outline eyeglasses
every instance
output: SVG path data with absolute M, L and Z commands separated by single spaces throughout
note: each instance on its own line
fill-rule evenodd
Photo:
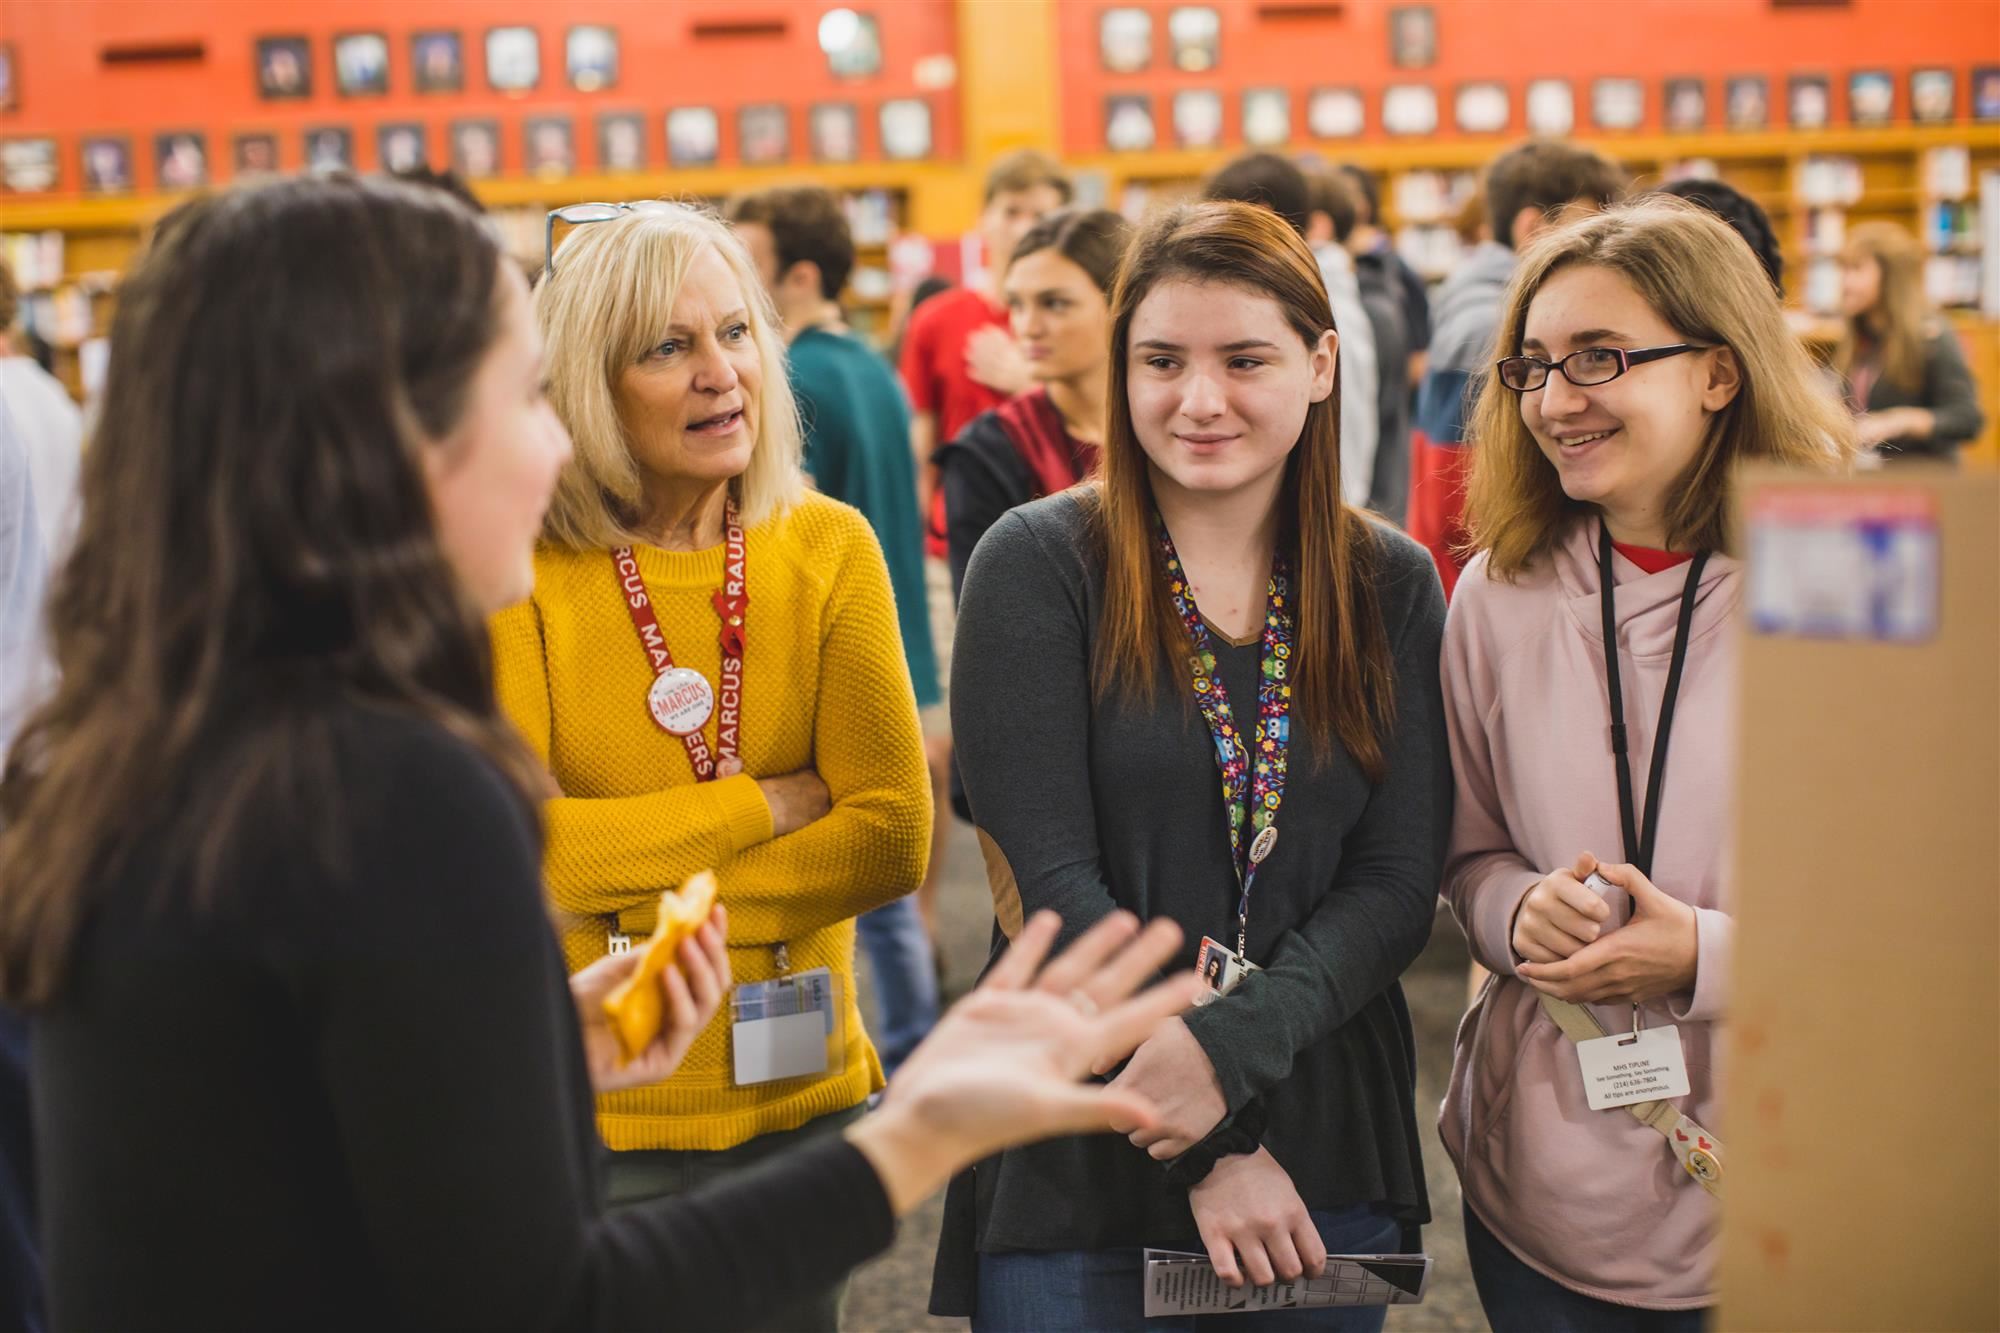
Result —
M 592 202 L 573 204 L 547 213 L 545 231 L 545 280 L 553 276 L 553 241 L 555 224 L 559 221 L 574 227 L 611 220 L 626 212 L 653 211 L 672 208 L 676 206 L 664 200 L 640 200 L 627 202 Z
M 1559 371 L 1569 383 L 1578 387 L 1588 387 L 1606 383 L 1621 376 L 1634 366 L 1694 351 L 1711 350 L 1705 346 L 1681 343 L 1636 350 L 1602 347 L 1584 348 L 1553 362 L 1523 355 L 1504 358 L 1495 363 L 1499 379 L 1503 386 L 1516 392 L 1530 392 L 1544 387 L 1550 371 Z

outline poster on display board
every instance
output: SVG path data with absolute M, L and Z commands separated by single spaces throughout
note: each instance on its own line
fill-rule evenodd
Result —
M 746 165 L 771 165 L 785 162 L 789 156 L 789 122 L 786 108 L 778 103 L 743 107 L 739 113 L 738 133 L 739 139 L 738 151 L 740 160 Z
M 1389 134 L 1403 136 L 1430 134 L 1437 129 L 1438 110 L 1435 92 L 1427 85 L 1397 85 L 1384 90 L 1382 125 Z
M 1956 115 L 1956 99 L 1955 76 L 1952 70 L 1941 68 L 1929 68 L 1912 71 L 1910 78 L 1911 120 L 1921 124 L 1940 124 L 1952 122 Z
M 83 188 L 86 193 L 100 195 L 126 193 L 133 188 L 132 140 L 122 136 L 100 136 L 87 138 L 82 141 L 79 154 Z
M 207 184 L 209 174 L 205 136 L 198 131 L 171 131 L 155 136 L 155 185 L 161 191 L 176 191 L 197 189 Z
M 914 160 L 928 157 L 932 151 L 932 124 L 929 104 L 922 99 L 894 99 L 883 104 L 880 110 L 880 131 L 884 156 L 893 160 Z
M 388 42 L 386 36 L 377 32 L 338 34 L 333 43 L 336 90 L 342 97 L 379 96 L 388 93 Z
M 1182 6 L 1170 11 L 1168 18 L 1168 34 L 1174 67 L 1180 71 L 1199 73 L 1215 69 L 1219 62 L 1220 16 L 1214 8 L 1207 6 Z
M 694 167 L 712 165 L 719 159 L 719 118 L 711 107 L 685 107 L 671 110 L 666 117 L 666 134 L 669 163 L 675 167 Z
M 1827 127 L 1831 119 L 1831 103 L 1830 80 L 1826 75 L 1792 75 L 1788 82 L 1788 124 L 1790 128 L 1802 130 L 1819 130 Z
M 411 39 L 411 59 L 412 81 L 415 92 L 428 94 L 461 92 L 464 84 L 462 39 L 458 32 L 435 30 L 414 33 Z
M 1971 86 L 1972 115 L 1974 120 L 1982 122 L 2000 121 L 2000 66 L 1982 66 L 1974 68 Z
M 619 69 L 619 49 L 617 35 L 613 29 L 600 25 L 579 25 L 569 29 L 565 44 L 567 77 L 571 87 L 578 91 L 589 92 L 600 91 L 616 86 Z
M 488 179 L 499 175 L 501 157 L 499 124 L 492 119 L 456 120 L 450 130 L 450 158 L 454 172 L 469 180 Z
M 642 171 L 646 166 L 646 137 L 644 116 L 638 113 L 612 113 L 599 116 L 597 123 L 599 170 L 615 173 L 630 173 Z
M 1726 80 L 1724 113 L 1727 127 L 1733 131 L 1749 131 L 1766 129 L 1769 123 L 1769 98 L 1768 81 L 1762 76 L 1737 76 Z
M 1156 132 L 1150 98 L 1143 95 L 1114 95 L 1106 98 L 1106 117 L 1105 140 L 1110 151 L 1125 152 L 1151 150 L 1156 144 Z
M 1248 89 L 1244 94 L 1242 107 L 1243 123 L 1242 132 L 1246 144 L 1258 148 L 1275 148 L 1284 145 L 1290 138 L 1290 118 L 1289 95 L 1285 89 Z
M 1575 118 L 1574 95 L 1571 85 L 1563 79 L 1537 79 L 1529 84 L 1526 95 L 1526 115 L 1527 129 L 1531 134 L 1555 136 L 1567 135 L 1574 127 Z
M 1176 92 L 1172 104 L 1172 120 L 1176 144 L 1183 148 L 1211 148 L 1219 145 L 1222 139 L 1224 110 L 1221 96 L 1217 91 L 1204 89 Z
M 1462 85 L 1457 92 L 1454 105 L 1456 128 L 1465 133 L 1497 133 L 1507 129 L 1510 116 L 1510 103 L 1505 87 L 1497 82 L 1485 81 Z
M 416 123 L 392 123 L 377 127 L 376 145 L 378 170 L 392 174 L 410 171 L 426 166 L 428 159 L 424 126 Z
M 1700 132 L 1707 124 L 1706 83 L 1698 78 L 1682 77 L 1666 80 L 1663 91 L 1663 117 L 1666 129 L 1676 132 Z
M 265 100 L 302 100 L 311 96 L 311 51 L 309 39 L 302 36 L 275 36 L 258 38 L 255 43 L 259 97 Z
M 1100 63 L 1108 73 L 1133 73 L 1143 71 L 1152 63 L 1152 15 L 1145 10 L 1127 7 L 1106 10 L 1100 18 L 1098 31 Z
M 1365 128 L 1365 104 L 1359 91 L 1351 88 L 1325 88 L 1315 90 L 1310 96 L 1307 107 L 1307 128 L 1312 137 L 1326 139 L 1357 138 Z
M 235 134 L 232 144 L 232 173 L 235 178 L 251 178 L 276 174 L 279 170 L 279 152 L 277 136 L 267 131 Z
M 486 75 L 489 88 L 503 92 L 522 92 L 534 89 L 540 81 L 538 37 L 534 29 L 522 25 L 489 29 L 485 41 Z
M 1852 73 L 1849 80 L 1849 115 L 1851 123 L 1857 126 L 1875 127 L 1888 125 L 1892 118 L 1894 106 L 1894 79 L 1887 70 L 1865 70 Z
M 568 117 L 549 116 L 528 118 L 523 124 L 523 158 L 525 169 L 529 174 L 549 179 L 561 178 L 573 174 L 575 166 L 575 151 L 572 124 Z
M 47 138 L 0 140 L 0 185 L 9 193 L 43 193 L 55 189 L 59 180 L 59 170 L 55 140 Z
M 1391 8 L 1389 27 L 1391 64 L 1398 69 L 1427 69 L 1436 63 L 1438 39 L 1436 15 L 1431 5 L 1411 5 Z
M 859 112 L 852 103 L 819 103 L 810 108 L 808 119 L 809 150 L 814 161 L 826 163 L 852 162 L 858 160 L 860 153 Z
M 1642 124 L 1644 113 L 1644 86 L 1639 79 L 1621 78 L 1599 78 L 1592 84 L 1592 120 L 1595 127 L 1603 130 L 1626 131 L 1637 129 Z
M 304 134 L 306 170 L 312 173 L 326 173 L 353 169 L 354 162 L 351 131 L 342 127 L 320 127 L 307 130 Z

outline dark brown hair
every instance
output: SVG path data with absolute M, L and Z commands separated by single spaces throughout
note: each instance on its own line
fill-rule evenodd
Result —
M 1602 208 L 1616 201 L 1624 190 L 1622 170 L 1597 152 L 1561 141 L 1539 140 L 1519 145 L 1496 158 L 1488 168 L 1483 185 L 1494 240 L 1511 249 L 1515 246 L 1513 227 L 1520 209 L 1531 207 L 1547 214 L 1579 202 Z
M 1308 188 L 1311 212 L 1326 215 L 1332 229 L 1334 242 L 1345 245 L 1359 221 L 1358 192 L 1343 172 L 1322 166 L 1307 168 L 1304 172 Z
M 1213 201 L 1232 201 L 1261 206 L 1277 215 L 1302 236 L 1310 222 L 1311 198 L 1305 175 L 1295 163 L 1275 153 L 1255 152 L 1239 156 L 1222 167 L 1203 184 L 1203 198 Z
M 1121 214 L 1101 209 L 1062 209 L 1044 216 L 1026 231 L 1008 259 L 1008 267 L 1037 252 L 1052 249 L 1087 273 L 1108 299 L 1133 228 Z
M 1332 327 L 1329 301 L 1315 260 L 1298 234 L 1268 208 L 1218 202 L 1177 207 L 1155 217 L 1134 237 L 1115 290 L 1106 437 L 1093 512 L 1106 563 L 1105 601 L 1093 661 L 1093 685 L 1100 698 L 1121 690 L 1156 697 L 1162 665 L 1170 663 L 1183 696 L 1192 699 L 1189 677 L 1178 669 L 1192 649 L 1162 578 L 1155 535 L 1156 511 L 1147 458 L 1135 432 L 1128 395 L 1130 333 L 1136 310 L 1160 283 L 1177 279 L 1224 284 L 1273 299 L 1308 350 Z M 1298 443 L 1287 461 L 1279 500 L 1279 544 L 1293 565 L 1297 632 L 1293 669 L 1295 712 L 1314 759 L 1326 759 L 1336 738 L 1372 780 L 1386 772 L 1381 735 L 1393 719 L 1394 671 L 1377 597 L 1378 541 L 1367 520 L 1341 501 L 1338 434 L 1340 391 L 1338 372 L 1329 398 L 1309 405 Z
M 143 830 L 152 879 L 212 902 L 225 860 L 252 826 L 296 829 L 301 855 L 336 858 L 323 808 L 341 798 L 328 708 L 357 702 L 436 722 L 488 755 L 532 807 L 540 773 L 494 703 L 483 616 L 465 598 L 436 535 L 422 459 L 460 420 L 474 375 L 497 335 L 501 250 L 482 222 L 440 190 L 336 177 L 288 180 L 196 199 L 169 213 L 120 289 L 102 417 L 82 470 L 78 554 L 57 577 L 47 614 L 61 684 L 23 727 L 0 786 L 0 995 L 19 1005 L 43 1004 L 59 989 L 94 888 L 122 871 Z
M 855 263 L 855 249 L 847 217 L 833 192 L 817 186 L 771 187 L 737 197 L 728 202 L 724 215 L 733 224 L 762 225 L 770 232 L 780 279 L 798 262 L 812 262 L 819 270 L 821 295 L 827 300 L 838 300 Z
M 1073 186 L 1059 162 L 1048 154 L 1032 149 L 1022 149 L 1002 156 L 992 164 L 985 179 L 982 206 L 989 205 L 999 194 L 1020 192 L 1046 185 L 1058 194 L 1060 203 L 1067 204 L 1073 196 Z

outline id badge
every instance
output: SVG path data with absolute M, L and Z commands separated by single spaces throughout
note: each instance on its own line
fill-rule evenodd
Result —
M 1682 1046 L 1676 1026 L 1648 1027 L 1635 1034 L 1616 1034 L 1575 1043 L 1590 1109 L 1599 1110 L 1683 1096 L 1691 1091 Z
M 1196 970 L 1207 988 L 1195 1001 L 1195 1007 L 1202 1007 L 1229 994 L 1250 975 L 1260 970 L 1256 965 L 1241 957 L 1213 938 L 1204 936 L 1197 956 Z
M 735 1085 L 748 1086 L 787 1079 L 824 1075 L 841 1057 L 845 1044 L 839 980 L 825 967 L 761 982 L 738 984 L 732 995 L 732 1044 Z

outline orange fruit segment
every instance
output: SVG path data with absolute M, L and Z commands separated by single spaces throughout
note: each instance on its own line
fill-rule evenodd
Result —
M 630 1062 L 656 1040 L 666 1017 L 660 976 L 674 960 L 681 942 L 692 937 L 709 917 L 716 900 L 719 885 L 713 871 L 701 871 L 684 882 L 678 890 L 668 889 L 661 895 L 655 932 L 644 947 L 639 966 L 604 998 L 603 1009 L 621 1048 L 622 1062 Z

